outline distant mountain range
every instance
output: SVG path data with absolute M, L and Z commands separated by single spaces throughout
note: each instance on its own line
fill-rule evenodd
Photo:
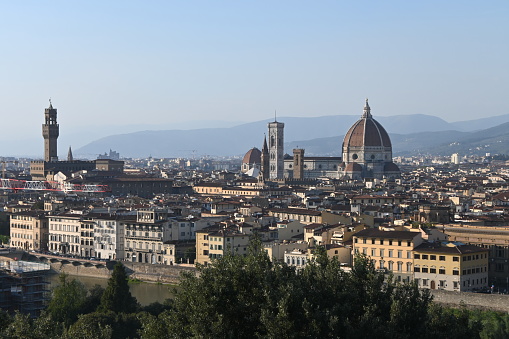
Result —
M 74 151 L 75 155 L 91 157 L 111 149 L 118 151 L 123 157 L 184 157 L 209 155 L 214 156 L 223 156 L 242 155 L 253 147 L 261 148 L 269 119 L 226 128 L 207 128 L 187 130 L 152 130 L 114 135 L 98 139 Z M 407 155 L 425 153 L 448 155 L 452 153 L 469 154 L 499 153 L 509 154 L 509 114 L 487 118 L 449 123 L 438 117 L 430 115 L 415 114 L 411 115 L 385 116 L 375 117 L 390 134 L 393 145 L 393 155 Z M 305 148 L 307 155 L 324 156 L 340 156 L 343 137 L 352 124 L 359 119 L 359 115 L 336 115 L 308 118 L 287 117 L 277 119 L 285 124 L 285 149 L 288 154 L 294 147 Z

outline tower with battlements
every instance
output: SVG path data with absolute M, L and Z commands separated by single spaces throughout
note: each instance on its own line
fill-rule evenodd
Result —
M 45 118 L 45 122 L 42 126 L 42 132 L 44 140 L 44 160 L 48 162 L 51 161 L 58 161 L 57 148 L 57 141 L 59 134 L 59 126 L 57 122 L 57 109 L 52 106 L 51 99 L 50 104 L 48 108 L 46 108 L 44 114 Z

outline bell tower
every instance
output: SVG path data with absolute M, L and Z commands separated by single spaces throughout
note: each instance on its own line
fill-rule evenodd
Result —
M 275 121 L 268 123 L 269 145 L 269 175 L 270 179 L 283 179 L 284 175 L 284 123 L 278 122 L 275 117 Z
M 53 161 L 58 161 L 57 148 L 57 141 L 59 134 L 59 126 L 57 122 L 57 109 L 52 107 L 51 98 L 49 107 L 45 109 L 45 113 L 44 114 L 45 118 L 45 122 L 42 126 L 42 133 L 44 140 L 44 161 L 48 162 Z

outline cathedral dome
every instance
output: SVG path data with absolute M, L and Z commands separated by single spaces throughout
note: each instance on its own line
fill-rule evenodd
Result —
M 244 164 L 261 164 L 261 152 L 258 148 L 254 147 L 248 151 L 245 155 L 242 162 Z
M 388 134 L 382 126 L 376 120 L 372 118 L 367 100 L 364 109 L 364 113 L 360 119 L 349 129 L 344 138 L 343 147 L 349 148 L 352 147 L 392 147 L 390 139 Z

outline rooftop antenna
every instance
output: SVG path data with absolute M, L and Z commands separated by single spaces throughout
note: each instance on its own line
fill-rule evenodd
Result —
M 277 122 L 277 112 L 275 109 L 275 122 Z

